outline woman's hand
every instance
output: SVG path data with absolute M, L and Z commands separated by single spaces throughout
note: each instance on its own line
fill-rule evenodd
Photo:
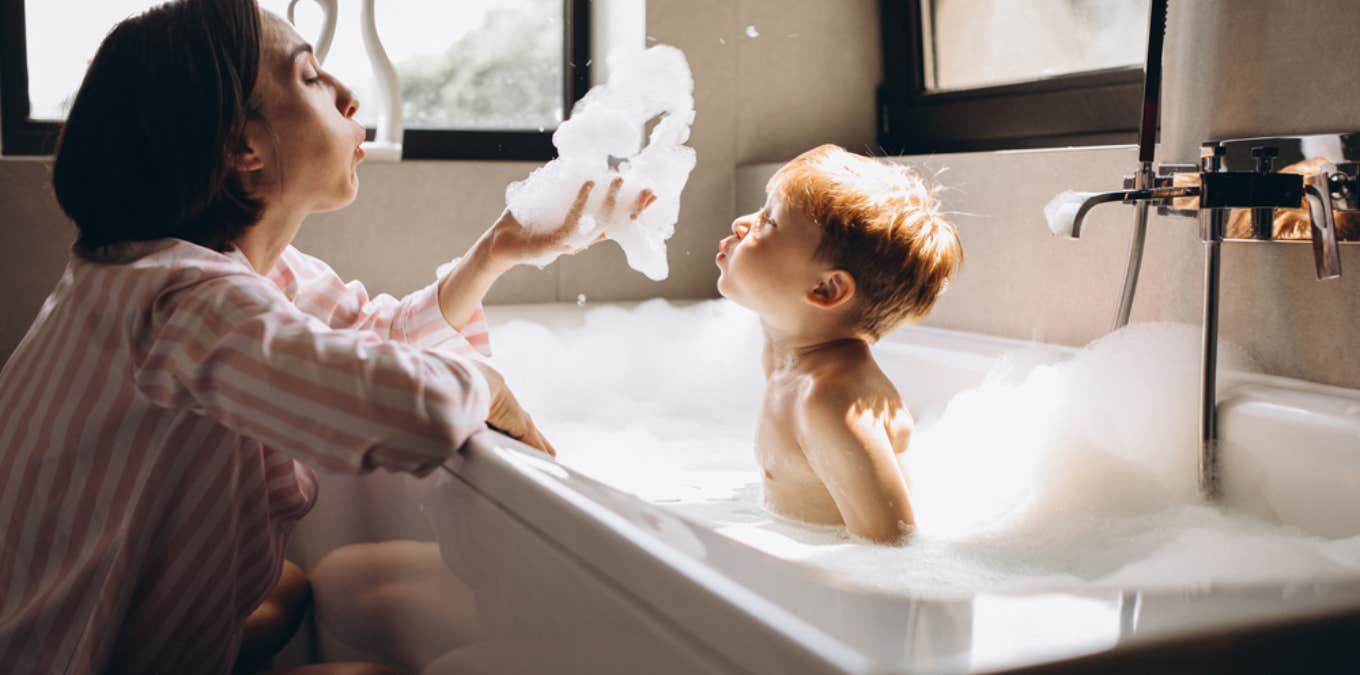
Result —
M 617 175 L 611 182 L 599 214 L 595 230 L 578 239 L 575 235 L 589 197 L 595 186 L 594 181 L 588 181 L 582 185 L 563 222 L 558 228 L 544 232 L 528 231 L 507 208 L 489 232 L 491 256 L 505 268 L 550 257 L 554 254 L 575 254 L 592 244 L 604 240 L 604 230 L 613 218 L 618 206 L 618 195 L 625 180 Z M 629 212 L 629 220 L 634 220 L 657 199 L 650 189 L 644 189 L 639 194 Z M 583 247 L 578 243 L 582 240 L 587 242 Z
M 489 427 L 502 432 L 553 457 L 557 456 L 556 451 L 536 427 L 528 413 L 523 409 L 507 386 L 501 374 L 491 366 L 483 362 L 473 360 L 489 386 L 492 398 L 487 423 Z
M 581 187 L 561 226 L 549 232 L 532 232 L 525 229 L 507 209 L 496 223 L 481 236 L 466 255 L 458 259 L 439 283 L 438 300 L 442 314 L 454 329 L 461 330 L 482 302 L 485 295 L 499 277 L 515 265 L 546 259 L 552 254 L 575 253 L 584 248 L 567 241 L 581 242 L 574 235 L 594 184 L 588 180 Z M 604 230 L 613 219 L 624 178 L 615 176 L 600 210 L 597 230 L 588 234 L 587 245 L 602 240 Z M 643 189 L 629 211 L 629 218 L 634 220 L 657 199 L 651 190 Z

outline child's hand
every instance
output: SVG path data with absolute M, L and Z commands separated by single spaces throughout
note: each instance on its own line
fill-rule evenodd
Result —
M 549 232 L 533 232 L 525 229 L 507 208 L 490 231 L 493 258 L 504 268 L 566 254 L 575 254 L 604 239 L 604 229 L 612 219 L 617 208 L 617 197 L 624 179 L 620 176 L 612 180 L 604 202 L 598 215 L 596 228 L 584 238 L 586 243 L 582 246 L 579 239 L 574 236 L 595 183 L 589 180 L 582 185 L 561 226 Z M 630 211 L 629 218 L 634 221 L 657 197 L 649 190 L 641 190 Z
M 523 409 L 507 386 L 501 374 L 491 366 L 481 361 L 473 361 L 489 385 L 492 399 L 487 421 L 488 426 L 554 457 L 557 452 L 536 427 L 528 413 Z

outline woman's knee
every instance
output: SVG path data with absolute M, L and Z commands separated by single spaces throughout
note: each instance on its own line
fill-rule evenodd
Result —
M 306 575 L 301 568 L 289 561 L 284 560 L 281 574 L 274 588 L 260 605 L 247 617 L 243 626 L 243 634 L 238 661 L 243 664 L 267 663 L 291 638 L 300 625 L 309 604 L 311 596 L 310 585 Z

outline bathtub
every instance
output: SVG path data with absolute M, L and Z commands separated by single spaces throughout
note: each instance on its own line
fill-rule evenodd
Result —
M 887 673 L 1003 671 L 1066 661 L 1099 669 L 1160 654 L 1164 665 L 1181 658 L 1214 666 L 1223 655 L 1195 645 L 1232 645 L 1232 635 L 1271 635 L 1272 626 L 1353 626 L 1360 609 L 1360 577 L 1212 584 L 1208 587 L 899 594 L 874 592 L 819 569 L 764 553 L 660 507 L 605 485 L 494 432 L 477 434 L 445 468 L 421 480 L 381 473 L 362 477 L 324 476 L 319 504 L 296 531 L 289 555 L 313 571 L 317 653 L 323 659 L 368 658 L 427 673 Z M 1360 536 L 1360 392 L 1272 377 L 1240 374 L 1226 377 L 1220 391 L 1221 499 L 1231 508 L 1332 538 Z M 1000 355 L 1020 349 L 1060 359 L 1072 349 L 913 326 L 890 335 L 874 349 L 885 373 L 910 373 L 915 386 L 903 393 L 914 412 L 936 410 L 955 393 L 979 384 Z M 493 328 L 515 317 L 552 326 L 580 325 L 583 310 L 571 305 L 489 307 Z M 1273 653 L 1281 659 L 1320 658 L 1319 653 L 1295 650 Z

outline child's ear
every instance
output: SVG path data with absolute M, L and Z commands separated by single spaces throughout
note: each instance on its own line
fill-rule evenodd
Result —
M 816 287 L 807 293 L 806 299 L 809 303 L 824 309 L 832 309 L 840 306 L 848 302 L 853 298 L 855 291 L 855 281 L 847 271 L 837 269 L 823 273 Z

